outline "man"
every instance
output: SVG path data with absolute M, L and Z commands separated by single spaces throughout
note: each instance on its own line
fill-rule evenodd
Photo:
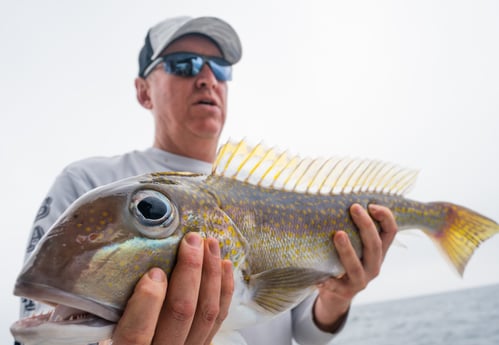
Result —
M 241 60 L 242 48 L 237 34 L 230 25 L 219 19 L 208 17 L 196 18 L 178 17 L 165 20 L 150 29 L 139 57 L 139 75 L 135 82 L 138 102 L 153 114 L 155 127 L 153 147 L 143 151 L 136 151 L 112 158 L 92 158 L 71 164 L 56 179 L 35 222 L 32 244 L 75 199 L 90 189 L 126 177 L 153 171 L 178 170 L 209 173 L 216 154 L 219 139 L 226 119 L 228 82 L 231 78 L 231 66 Z M 218 244 L 214 239 L 202 239 L 198 234 L 190 233 L 181 241 L 177 263 L 167 283 L 163 270 L 152 269 L 139 281 L 113 336 L 113 345 L 167 344 L 209 344 L 226 316 L 233 292 L 232 268 L 230 262 L 221 260 Z M 387 208 L 373 206 L 369 209 L 370 215 L 357 204 L 351 207 L 352 216 L 361 233 L 364 246 L 363 261 L 358 259 L 345 233 L 340 230 L 333 239 L 347 273 L 340 279 L 331 279 L 319 286 L 319 293 L 309 298 L 292 310 L 264 324 L 240 331 L 249 344 L 291 344 L 292 337 L 302 344 L 322 344 L 330 341 L 345 322 L 352 299 L 360 291 L 378 274 L 384 256 L 397 230 L 393 216 Z M 379 235 L 371 216 L 379 222 L 383 231 Z M 26 301 L 25 306 L 33 306 L 31 301 Z

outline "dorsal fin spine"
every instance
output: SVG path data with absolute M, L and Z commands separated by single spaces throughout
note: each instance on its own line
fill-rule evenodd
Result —
M 354 160 L 349 160 L 351 161 L 347 161 L 347 163 L 341 173 L 338 179 L 338 181 L 341 181 L 341 177 L 342 179 L 344 175 L 346 179 L 346 181 L 342 183 L 344 184 L 339 186 L 339 193 L 343 193 L 348 185 L 348 183 L 352 175 L 345 175 L 346 173 L 352 165 L 353 163 L 354 165 Z
M 338 193 L 341 194 L 341 186 L 339 189 L 337 188 L 343 174 L 348 165 L 348 161 L 347 163 L 343 162 L 345 161 L 339 160 L 337 166 L 336 164 L 335 171 L 337 168 L 337 175 L 332 185 L 331 186 L 331 191 L 334 195 L 334 193 Z M 343 166 L 341 166 L 342 164 L 340 163 L 344 163 Z
M 375 192 L 376 191 L 378 191 L 382 190 L 382 187 L 387 177 L 391 172 L 392 167 L 386 164 L 384 164 L 382 169 L 381 169 L 379 178 L 374 187 Z
M 239 164 L 234 175 L 234 177 L 237 177 L 241 172 L 246 164 L 255 154 L 255 153 L 258 149 L 260 144 L 258 144 L 249 151 L 244 158 Z M 245 142 L 244 144 L 246 146 L 247 146 Z
M 260 180 L 264 180 L 267 175 L 276 167 L 277 167 L 281 160 L 287 153 L 286 151 L 281 152 L 279 155 L 267 169 L 262 176 L 262 179 Z M 272 186 L 277 178 L 275 174 L 274 177 L 272 179 L 271 186 Z M 281 170 L 279 172 L 283 170 L 281 168 Z
M 364 177 L 364 180 L 368 179 L 367 178 L 366 173 L 371 165 L 370 162 L 364 159 L 359 165 L 358 169 L 360 170 L 363 166 L 364 164 L 365 166 L 362 171 L 359 175 L 357 179 L 354 183 L 355 186 L 358 186 L 358 189 L 355 190 L 357 191 L 362 189 L 363 182 L 361 182 Z
M 325 177 L 318 187 L 318 191 L 320 192 L 325 188 L 327 182 L 332 174 L 332 173 L 339 162 L 339 160 L 335 157 L 334 157 L 327 159 L 325 164 L 330 164 L 332 161 L 333 165 L 329 171 L 327 173 Z M 328 187 L 327 188 L 327 192 L 324 192 L 324 194 L 331 194 L 332 192 L 330 186 Z
M 257 144 L 247 155 L 239 165 L 238 169 L 236 171 L 236 175 L 237 175 L 241 172 L 243 168 L 249 160 L 255 156 L 255 154 L 261 146 L 261 144 Z M 246 182 L 248 180 L 251 175 L 252 170 L 253 171 L 252 169 L 246 178 Z M 255 169 L 255 168 L 256 167 L 252 168 Z
M 301 165 L 303 161 L 304 160 L 301 160 L 297 157 L 296 157 L 298 161 L 296 164 L 296 166 L 294 168 L 291 172 L 286 179 L 283 184 L 283 186 L 287 186 L 292 177 L 296 172 Z
M 417 172 L 412 172 L 414 173 L 410 174 L 410 178 L 406 184 L 406 185 L 405 189 L 400 193 L 403 195 L 404 195 L 411 189 L 415 182 L 417 177 Z
M 236 145 L 236 149 L 233 150 L 232 154 L 228 158 L 226 163 L 223 169 L 223 174 L 225 174 L 225 173 L 230 165 L 230 164 L 234 158 L 237 154 L 238 150 L 245 144 L 244 140 L 242 140 Z M 237 170 L 233 175 L 232 177 L 235 177 L 237 174 Z
M 295 184 L 291 190 L 293 191 L 297 190 L 304 176 L 306 176 L 306 175 L 313 163 L 313 160 L 309 158 L 304 158 L 302 161 L 305 166 L 302 173 L 300 175 Z
M 321 165 L 317 170 L 314 176 L 311 180 L 307 187 L 306 192 L 309 192 L 311 188 L 322 171 L 327 164 L 329 160 L 324 160 Z M 320 191 L 320 189 L 317 190 Z
M 229 145 L 227 142 L 227 144 L 222 146 L 219 150 L 215 161 L 213 165 L 212 172 L 213 173 L 214 173 L 216 169 L 220 164 L 221 160 L 225 155 L 225 154 L 228 149 Z
M 417 171 L 405 171 L 402 169 L 397 180 L 394 183 L 393 193 L 397 195 L 402 195 L 405 193 L 404 190 L 409 189 L 413 183 L 414 183 L 418 173 Z
M 255 145 L 248 145 L 245 140 L 238 142 L 229 142 L 220 148 L 213 169 L 213 174 L 243 181 L 258 186 L 282 190 L 314 194 L 344 194 L 362 192 L 403 195 L 412 187 L 417 176 L 417 171 L 406 169 L 391 163 L 374 160 L 333 157 L 328 159 L 320 158 L 301 157 L 297 155 L 291 155 L 285 151 L 278 151 L 273 148 L 266 147 L 261 143 Z
M 289 161 L 275 176 L 275 178 L 271 185 L 271 187 L 274 187 L 274 183 L 279 179 L 283 172 L 287 169 L 294 169 L 290 172 L 290 176 L 298 164 L 299 163 L 299 159 L 297 156 L 293 156 Z M 283 186 L 285 185 L 285 181 L 284 180 Z
M 374 171 L 377 165 L 377 161 L 371 161 L 369 162 L 368 162 L 362 177 L 359 177 L 359 181 L 360 191 L 364 192 L 364 191 L 368 190 L 368 184 L 367 182 L 372 171 Z
M 398 182 L 398 186 L 396 190 L 396 193 L 399 194 L 403 194 L 404 190 L 405 190 L 407 185 L 408 185 L 408 181 L 412 180 L 411 179 L 410 175 L 412 175 L 408 172 L 403 174 Z
M 273 151 L 272 149 L 267 149 L 258 162 L 250 172 L 248 177 L 247 179 L 252 175 L 254 174 L 258 167 L 260 167 L 263 162 L 265 162 L 265 161 Z M 259 179 L 258 183 L 259 187 L 263 181 L 265 177 L 264 175 Z
M 390 175 L 385 179 L 386 181 L 382 187 L 381 186 L 381 190 L 392 190 L 391 195 L 393 192 L 393 187 L 395 187 L 394 180 L 395 176 L 403 170 L 395 166 L 392 166 L 390 170 Z
M 376 190 L 374 188 L 375 182 L 377 178 L 383 167 L 383 164 L 377 160 L 375 168 L 371 177 L 371 178 L 367 184 L 368 187 L 368 191 L 372 191 Z

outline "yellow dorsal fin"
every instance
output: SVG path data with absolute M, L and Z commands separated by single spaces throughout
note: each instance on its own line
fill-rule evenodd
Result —
M 333 157 L 329 159 L 302 157 L 259 144 L 253 146 L 243 140 L 239 142 L 229 141 L 220 147 L 213 169 L 213 175 L 232 178 L 259 186 L 282 190 L 316 194 L 342 194 L 356 192 L 375 192 L 387 194 L 404 195 L 413 185 L 417 176 L 417 171 L 400 167 L 390 163 L 374 160 Z

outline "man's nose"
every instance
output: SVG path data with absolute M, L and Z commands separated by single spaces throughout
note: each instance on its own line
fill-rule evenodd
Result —
M 197 78 L 196 83 L 197 87 L 207 87 L 211 88 L 217 85 L 219 81 L 216 78 L 213 72 L 207 63 L 205 63 L 202 68 L 200 72 L 196 77 Z

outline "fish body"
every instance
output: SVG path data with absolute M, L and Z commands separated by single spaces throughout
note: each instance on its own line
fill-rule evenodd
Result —
M 252 147 L 243 142 L 238 144 L 227 143 L 221 150 L 212 175 L 171 172 L 154 173 L 119 181 L 92 191 L 79 198 L 61 217 L 41 241 L 24 266 L 17 280 L 14 293 L 58 306 L 52 314 L 19 321 L 10 328 L 16 338 L 28 345 L 49 343 L 86 344 L 110 337 L 114 324 L 118 320 L 135 285 L 142 275 L 152 267 L 160 267 L 169 275 L 174 265 L 178 246 L 185 233 L 196 232 L 219 240 L 222 257 L 234 263 L 236 289 L 228 319 L 222 325 L 221 335 L 269 318 L 293 307 L 309 295 L 318 283 L 344 272 L 332 240 L 336 230 L 346 231 L 359 257 L 363 254 L 359 234 L 348 212 L 352 203 L 385 205 L 392 210 L 400 230 L 420 228 L 438 243 L 461 275 L 473 252 L 479 244 L 499 231 L 497 223 L 471 210 L 449 203 L 423 203 L 407 199 L 403 196 L 414 181 L 415 172 L 374 161 L 316 160 L 303 159 L 260 146 Z

